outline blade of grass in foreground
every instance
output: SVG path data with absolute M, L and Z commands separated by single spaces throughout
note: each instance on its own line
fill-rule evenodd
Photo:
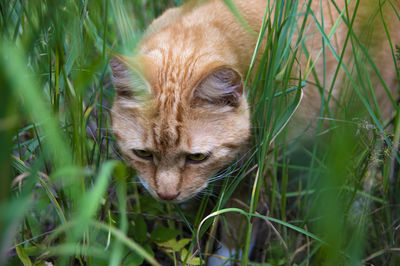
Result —
M 38 85 L 38 83 L 26 66 L 27 64 L 25 58 L 27 58 L 21 50 L 17 48 L 12 44 L 4 41 L 0 43 L 0 53 L 2 74 L 6 77 L 9 82 L 10 89 L 13 93 L 16 101 L 19 102 L 21 98 L 23 102 L 22 106 L 27 115 L 32 117 L 33 121 L 42 121 L 41 125 L 47 138 L 45 145 L 46 150 L 49 156 L 54 162 L 57 167 L 69 167 L 72 163 L 71 154 L 68 147 L 64 141 L 57 122 L 51 112 L 46 108 L 46 104 L 43 100 Z
M 68 148 L 61 137 L 61 133 L 54 118 L 46 108 L 46 105 L 42 99 L 38 84 L 26 66 L 26 57 L 23 52 L 12 44 L 2 40 L 0 43 L 0 68 L 1 76 L 0 80 L 3 80 L 2 86 L 8 86 L 4 89 L 12 93 L 13 98 L 9 98 L 10 102 L 23 102 L 22 107 L 29 118 L 35 121 L 42 121 L 42 127 L 47 139 L 45 146 L 48 158 L 52 158 L 56 167 L 60 168 L 70 166 L 72 161 Z M 1 228 L 1 235 L 5 237 L 2 241 L 2 258 L 4 258 L 4 253 L 11 240 L 9 236 L 14 236 L 17 226 L 31 203 L 30 191 L 28 194 L 17 199 L 11 200 L 8 203 L 2 202 L 2 208 L 8 209 L 14 206 L 13 210 L 3 211 L 2 219 L 6 219 L 5 226 L 9 222 L 11 227 L 6 226 Z M 6 213 L 13 214 L 8 220 Z M 11 187 L 6 184 L 5 189 Z

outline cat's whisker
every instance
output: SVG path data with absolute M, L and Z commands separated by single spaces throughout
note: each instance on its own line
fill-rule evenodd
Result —
M 118 158 L 120 160 L 124 162 L 125 164 L 126 162 L 126 160 L 123 156 L 113 144 L 112 148 L 114 153 Z
M 124 120 L 130 125 L 136 129 L 138 130 L 142 130 L 137 125 L 133 123 L 131 119 L 123 115 L 122 115 L 119 113 L 110 108 L 103 106 L 104 107 L 111 112 L 112 112 L 113 115 L 118 116 L 118 117 L 123 119 Z
M 111 108 L 109 106 L 102 104 L 103 105 L 98 105 L 100 106 L 107 110 L 111 111 Z
M 203 194 L 203 195 L 202 194 L 200 198 L 204 197 L 204 196 L 208 196 L 214 198 L 218 198 L 218 196 L 214 194 Z
M 225 178 L 224 175 L 223 177 L 216 179 L 212 179 L 208 180 L 209 183 L 213 183 L 221 180 Z
M 219 182 L 218 181 L 228 178 L 225 176 L 223 176 L 217 179 L 209 180 L 209 183 Z
M 218 188 L 219 189 L 223 187 L 223 184 L 219 183 L 213 183 L 212 185 L 214 189 L 216 189 L 218 192 Z
M 258 147 L 255 145 L 254 146 L 250 148 L 237 160 L 236 161 L 233 165 L 237 166 L 239 162 L 240 162 L 246 158 L 247 158 L 250 153 L 254 151 L 252 150 L 254 150 Z
M 233 168 L 233 169 L 229 171 L 229 169 L 228 169 L 224 171 L 219 173 L 219 174 L 213 176 L 208 180 L 210 181 L 214 181 L 219 180 L 224 178 L 228 178 L 234 174 L 235 173 L 241 170 L 239 169 L 241 168 Z
M 216 198 L 219 196 L 215 194 L 210 191 L 202 190 L 204 191 L 200 191 L 196 196 L 198 196 L 200 199 L 205 196 L 208 196 Z
M 225 171 L 221 171 L 217 173 L 213 176 L 210 178 L 215 178 L 221 176 L 226 176 L 228 172 L 231 172 L 228 170 L 223 170 Z
M 220 174 L 212 176 L 213 177 L 209 178 L 209 181 L 212 181 L 219 180 L 226 177 L 227 176 L 229 176 L 225 173 L 220 173 Z
M 222 174 L 211 178 L 208 180 L 210 183 L 218 181 L 223 179 L 230 178 L 231 175 L 227 174 Z
M 229 168 L 222 172 L 221 173 L 221 174 L 228 175 L 235 173 L 239 171 L 240 171 L 240 167 L 236 167 L 238 166 L 238 162 L 234 164 L 233 163 L 232 167 Z
M 216 177 L 222 176 L 226 177 L 231 175 L 241 170 L 239 169 L 241 168 L 235 168 L 229 171 L 226 171 L 222 172 L 215 176 Z
M 211 183 L 215 182 L 224 178 L 221 177 L 214 177 L 216 178 L 211 178 L 207 181 L 210 183 Z

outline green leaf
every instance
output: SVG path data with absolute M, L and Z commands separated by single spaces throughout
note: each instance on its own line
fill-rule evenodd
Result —
M 125 260 L 123 265 L 142 265 L 144 261 L 144 258 L 140 254 L 136 252 L 132 252 Z M 154 252 L 153 252 L 151 247 L 150 244 L 146 244 L 142 246 L 153 258 L 154 256 Z
M 24 247 L 21 245 L 20 245 L 16 247 L 16 251 L 19 258 L 23 264 L 25 266 L 29 265 L 30 266 L 32 265 L 32 263 L 29 257 L 25 251 Z
M 151 213 L 156 215 L 157 214 L 162 214 L 163 212 L 164 207 L 160 201 L 158 201 L 153 197 L 149 195 L 145 195 L 141 197 L 141 211 L 145 213 Z M 148 220 L 151 220 L 152 217 L 147 217 Z
M 188 255 L 187 265 L 200 265 L 200 258 L 198 257 L 193 257 L 192 259 L 192 255 L 188 253 L 187 249 L 182 249 L 181 256 L 181 262 L 182 260 L 183 262 Z
M 50 263 L 49 262 L 41 260 L 36 260 L 38 261 L 35 261 L 33 265 L 36 266 L 46 266 L 46 263 Z
M 151 240 L 159 242 L 163 242 L 171 239 L 174 238 L 180 234 L 181 232 L 177 230 L 165 227 L 159 226 L 161 227 L 157 227 L 152 231 L 151 236 Z
M 161 242 L 155 243 L 159 246 L 169 252 L 178 252 L 184 248 L 191 240 L 192 239 L 185 238 L 178 241 L 176 239 L 172 239 L 164 242 Z
M 124 262 L 124 265 L 140 265 L 144 262 L 144 258 L 137 253 L 136 252 L 132 252 L 126 259 Z
M 148 229 L 143 217 L 138 215 L 135 215 L 133 218 L 132 225 L 133 235 L 135 240 L 140 243 L 147 241 L 147 233 Z
M 191 242 L 191 239 L 187 238 L 186 238 L 179 240 L 177 243 L 176 248 L 178 248 L 180 250 L 189 243 Z

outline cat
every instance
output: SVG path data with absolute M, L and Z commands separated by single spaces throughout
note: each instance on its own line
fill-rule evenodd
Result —
M 228 164 L 247 149 L 251 134 L 250 111 L 244 84 L 267 6 L 274 9 L 274 2 L 265 0 L 237 0 L 233 1 L 245 23 L 241 22 L 222 0 L 191 1 L 179 7 L 169 9 L 150 25 L 133 56 L 116 55 L 110 63 L 116 94 L 112 110 L 112 128 L 120 148 L 130 166 L 137 170 L 139 179 L 147 190 L 159 201 L 181 202 L 189 199 L 207 187 L 209 177 Z M 300 1 L 298 10 L 299 26 L 303 21 L 308 2 L 315 17 L 309 16 L 303 37 L 294 33 L 294 42 L 301 38 L 310 55 L 300 52 L 293 73 L 295 79 L 304 78 L 307 84 L 303 89 L 303 99 L 288 126 L 291 136 L 306 135 L 312 136 L 321 106 L 321 93 L 325 90 L 325 97 L 332 97 L 329 105 L 338 118 L 341 111 L 338 107 L 350 99 L 349 95 L 354 93 L 354 88 L 367 74 L 375 92 L 383 118 L 388 119 L 394 109 L 380 79 L 364 55 L 349 44 L 343 55 L 342 65 L 337 72 L 338 78 L 333 79 L 349 30 L 347 23 L 338 19 L 342 10 L 344 15 L 348 7 L 350 15 L 357 10 L 352 29 L 359 41 L 372 57 L 374 63 L 391 94 L 397 97 L 399 83 L 391 50 L 380 16 L 385 17 L 393 46 L 400 43 L 400 22 L 394 10 L 400 8 L 399 1 L 393 2 L 393 6 L 387 2 L 379 9 L 379 0 L 363 0 L 359 7 L 353 0 L 347 8 L 344 0 L 334 2 L 329 1 Z M 335 33 L 330 38 L 332 49 L 326 45 L 325 63 L 320 54 L 323 47 L 322 37 L 319 26 L 328 34 L 335 28 Z M 352 65 L 365 62 L 365 73 L 355 74 Z M 233 248 L 222 247 L 227 257 Z M 361 54 L 356 63 L 353 54 Z M 260 49 L 266 48 L 264 39 Z M 260 58 L 260 52 L 256 60 L 256 68 Z M 324 74 L 326 82 L 322 89 Z M 368 115 L 360 112 L 360 116 Z
M 250 134 L 249 109 L 244 93 L 243 79 L 250 63 L 257 37 L 243 30 L 241 25 L 222 1 L 192 1 L 179 8 L 173 8 L 168 10 L 151 24 L 133 58 L 119 56 L 111 62 L 115 87 L 117 92 L 112 111 L 112 128 L 119 145 L 129 164 L 136 169 L 141 182 L 156 199 L 171 201 L 183 201 L 189 199 L 206 187 L 210 176 L 233 160 L 238 153 L 246 147 Z M 263 0 L 235 1 L 250 26 L 255 32 L 260 29 L 266 5 Z M 251 10 L 245 6 L 252 6 Z
M 133 56 L 129 57 L 118 55 L 110 62 L 116 94 L 112 110 L 112 128 L 121 150 L 130 166 L 136 169 L 141 182 L 156 199 L 179 202 L 189 199 L 205 188 L 211 175 L 228 164 L 241 152 L 246 149 L 250 135 L 250 114 L 243 83 L 251 61 L 267 5 L 267 0 L 237 0 L 233 2 L 247 24 L 247 29 L 237 18 L 222 0 L 191 1 L 179 7 L 169 9 L 150 25 Z M 289 127 L 296 134 L 317 118 L 321 103 L 320 86 L 316 85 L 326 71 L 328 81 L 332 80 L 348 30 L 348 26 L 342 21 L 331 39 L 336 56 L 327 49 L 325 68 L 323 60 L 318 55 L 322 48 L 322 38 L 314 19 L 310 19 L 304 43 L 309 51 L 310 57 L 300 54 L 294 75 L 309 68 L 310 62 L 314 62 L 315 75 L 308 76 L 303 99 Z M 390 48 L 379 15 L 378 0 L 363 0 L 352 29 L 373 56 L 374 61 L 393 94 L 398 88 L 398 83 Z M 399 22 L 392 7 L 387 2 L 381 10 L 389 24 L 393 43 L 399 44 Z M 323 1 L 324 29 L 329 34 L 340 14 L 331 1 Z M 379 103 L 389 103 L 388 97 L 379 80 L 372 70 L 368 69 Z M 332 86 L 333 104 L 345 96 L 345 84 L 338 82 Z M 321 21 L 320 1 L 311 1 L 310 9 L 314 11 L 316 20 Z M 343 63 L 351 70 L 353 52 L 350 46 L 345 52 Z M 388 117 L 393 109 L 389 104 L 381 105 L 384 117 Z M 308 8 L 302 0 L 299 4 L 299 15 Z M 345 1 L 336 1 L 340 10 L 346 10 Z M 340 68 L 338 80 L 347 80 L 344 71 Z M 351 12 L 355 7 L 354 1 L 349 7 Z M 331 88 L 328 82 L 326 89 Z

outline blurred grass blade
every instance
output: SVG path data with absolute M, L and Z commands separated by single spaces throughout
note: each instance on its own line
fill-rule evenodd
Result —
M 101 228 L 107 232 L 111 232 L 112 235 L 127 246 L 144 258 L 151 264 L 154 265 L 160 265 L 147 251 L 135 242 L 126 236 L 125 234 L 114 227 L 95 221 L 93 221 L 92 224 L 97 227 Z
M 13 92 L 17 102 L 23 101 L 22 107 L 27 114 L 32 115 L 33 121 L 38 121 L 42 122 L 42 126 L 47 137 L 47 141 L 45 142 L 46 150 L 54 161 L 56 167 L 68 167 L 72 162 L 70 150 L 64 141 L 57 122 L 52 114 L 46 106 L 39 88 L 37 81 L 27 67 L 26 56 L 23 52 L 14 45 L 3 40 L 4 41 L 0 41 L 0 70 L 9 82 L 10 88 Z
M 93 217 L 100 206 L 105 193 L 114 168 L 117 164 L 117 161 L 108 161 L 102 165 L 97 178 L 96 182 L 92 188 L 81 198 L 81 203 L 78 207 L 76 218 L 79 225 L 74 233 L 74 237 L 78 237 L 85 229 L 89 224 L 92 217 Z
M 232 13 L 243 27 L 244 27 L 244 29 L 252 35 L 256 36 L 257 34 L 255 31 L 244 18 L 238 9 L 235 4 L 232 0 L 224 0 L 225 5 L 229 8 Z
M 0 202 L 0 231 L 0 261 L 7 261 L 7 256 L 8 250 L 14 240 L 15 234 L 17 233 L 18 227 L 23 218 L 25 214 L 28 210 L 31 205 L 32 201 L 32 197 L 19 197 L 18 199 L 7 201 Z

